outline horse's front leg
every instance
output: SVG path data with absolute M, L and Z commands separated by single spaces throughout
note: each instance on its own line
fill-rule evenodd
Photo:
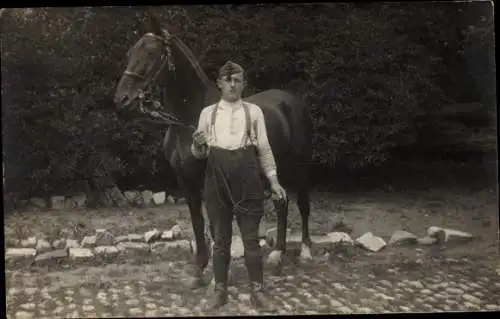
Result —
M 209 251 L 205 236 L 205 224 L 202 212 L 201 189 L 188 188 L 186 192 L 187 199 L 190 212 L 193 230 L 195 239 L 196 251 L 195 273 L 194 280 L 191 284 L 192 288 L 197 288 L 206 284 L 203 278 L 203 273 L 209 262 Z
M 273 200 L 275 209 L 277 216 L 277 235 L 276 244 L 274 248 L 267 258 L 267 263 L 271 265 L 274 269 L 274 271 L 279 273 L 281 269 L 283 259 L 283 255 L 286 251 L 286 239 L 287 229 L 288 207 L 288 200 L 284 201 L 286 202 L 274 201 Z

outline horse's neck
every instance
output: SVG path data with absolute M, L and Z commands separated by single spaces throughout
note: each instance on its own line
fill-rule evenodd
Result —
M 166 84 L 163 89 L 163 99 L 164 105 L 170 105 L 173 113 L 185 124 L 197 126 L 197 121 L 201 112 L 204 107 L 217 101 L 219 94 L 214 83 L 210 81 L 205 73 L 198 63 L 192 52 L 180 39 L 173 37 L 174 48 L 173 53 L 174 57 L 175 71 L 169 74 L 166 80 Z M 171 126 L 167 131 L 164 138 L 164 151 L 172 166 L 177 166 L 187 158 L 190 154 L 190 146 L 192 142 L 192 132 L 188 129 L 176 126 Z
M 214 99 L 214 91 L 217 91 L 214 83 L 210 81 L 198 62 L 192 51 L 177 37 L 173 37 L 174 48 L 173 52 L 176 69 L 169 79 L 173 85 L 172 89 L 168 83 L 165 89 L 165 95 L 171 94 L 169 98 L 174 106 L 176 115 L 193 124 L 198 117 L 203 107 L 208 103 L 213 103 Z

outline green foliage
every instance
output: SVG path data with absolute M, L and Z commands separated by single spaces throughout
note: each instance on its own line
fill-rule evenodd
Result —
M 300 96 L 308 103 L 314 122 L 314 159 L 330 166 L 360 167 L 381 164 L 390 157 L 392 148 L 422 143 L 422 131 L 438 136 L 444 131 L 453 132 L 460 128 L 445 117 L 436 122 L 434 111 L 461 100 L 482 102 L 486 106 L 475 113 L 494 112 L 493 40 L 491 6 L 446 6 L 402 4 L 324 4 L 307 5 L 275 4 L 259 5 L 138 7 L 102 7 L 7 9 L 2 16 L 2 102 L 4 158 L 8 168 L 6 179 L 16 180 L 16 186 L 27 191 L 50 190 L 57 181 L 69 181 L 114 173 L 156 172 L 164 128 L 142 122 L 138 114 L 118 115 L 112 99 L 116 83 L 125 67 L 125 53 L 148 29 L 149 18 L 153 16 L 167 23 L 171 31 L 181 37 L 194 52 L 210 78 L 214 78 L 218 67 L 229 58 L 239 62 L 247 69 L 250 82 L 248 94 L 271 88 L 282 88 Z

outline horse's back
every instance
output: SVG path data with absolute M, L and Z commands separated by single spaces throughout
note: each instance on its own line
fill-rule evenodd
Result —
M 291 94 L 282 90 L 272 89 L 245 98 L 244 100 L 257 105 L 262 109 L 264 115 L 268 137 L 270 143 L 274 154 L 277 160 L 289 160 L 288 156 L 300 157 L 300 160 L 309 160 L 311 155 L 311 140 L 312 128 L 311 119 L 306 105 L 302 100 Z

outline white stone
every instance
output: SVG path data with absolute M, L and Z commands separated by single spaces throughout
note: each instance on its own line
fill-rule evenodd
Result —
M 162 233 L 161 238 L 163 240 L 170 241 L 174 239 L 174 235 L 172 230 L 167 230 Z
M 462 298 L 465 299 L 465 300 L 475 304 L 480 304 L 483 302 L 480 299 L 469 294 L 466 294 L 462 295 Z
M 95 246 L 110 246 L 114 244 L 115 240 L 115 236 L 105 229 L 96 229 L 96 235 Z
M 160 192 L 158 193 L 154 193 L 153 196 L 153 200 L 156 205 L 163 205 L 165 202 L 166 197 L 166 193 L 164 192 Z
M 234 258 L 240 258 L 244 256 L 244 248 L 243 241 L 240 236 L 234 236 L 232 237 L 231 248 L 231 257 Z
M 181 227 L 177 224 L 173 226 L 170 230 L 173 234 L 173 238 L 178 238 L 182 237 L 182 231 Z
M 84 208 L 87 203 L 87 199 L 86 194 L 82 193 L 83 194 L 80 194 L 72 196 L 72 199 L 74 203 L 75 208 Z
M 50 260 L 59 259 L 63 259 L 67 257 L 68 255 L 68 250 L 66 249 L 58 249 L 60 250 L 56 250 L 40 254 L 39 253 L 35 259 L 36 262 L 44 262 Z
M 188 240 L 175 240 L 177 241 L 157 242 L 152 244 L 151 247 L 151 251 L 155 253 L 162 253 L 171 251 L 173 249 L 182 249 L 188 251 L 192 251 L 192 247 L 190 241 Z
M 20 307 L 23 309 L 28 310 L 34 310 L 36 307 L 37 306 L 33 303 L 26 303 L 24 305 L 23 303 Z
M 90 249 L 86 248 L 69 248 L 69 254 L 72 259 L 86 259 L 94 257 L 94 255 L 92 251 Z
M 140 308 L 132 308 L 129 310 L 129 314 L 134 317 L 140 316 L 144 313 L 143 312 Z
M 154 203 L 153 198 L 153 192 L 149 190 L 145 190 L 141 192 L 142 198 L 145 205 L 150 205 Z
M 368 250 L 375 252 L 379 251 L 387 245 L 383 239 L 379 237 L 374 235 L 370 232 L 368 232 L 356 239 L 356 244 L 357 244 L 363 247 Z
M 51 245 L 48 241 L 44 239 L 39 239 L 41 240 L 38 240 L 36 247 L 37 252 L 39 253 L 43 253 L 48 252 L 52 250 L 52 246 Z
M 84 305 L 83 307 L 82 305 L 82 310 L 86 312 L 89 312 L 94 310 L 96 308 L 92 305 Z
M 59 210 L 63 210 L 64 208 L 65 196 L 54 196 L 50 197 L 50 206 L 52 209 Z
M 32 296 L 33 295 L 37 292 L 38 289 L 33 287 L 28 287 L 24 289 L 25 294 Z
M 94 252 L 99 255 L 115 255 L 119 253 L 119 251 L 117 247 L 115 246 L 97 246 L 96 248 L 95 246 Z
M 488 304 L 484 306 L 485 309 L 489 311 L 493 311 L 500 310 L 500 306 L 498 305 L 490 304 Z
M 342 284 L 338 283 L 333 283 L 332 286 L 336 289 L 342 291 L 348 290 L 347 289 L 347 287 Z
M 175 200 L 172 195 L 168 195 L 167 198 L 167 203 L 171 204 L 175 204 Z
M 145 252 L 149 251 L 150 246 L 149 245 L 145 243 L 127 242 L 122 242 L 117 245 L 118 250 L 121 251 L 141 251 Z
M 341 306 L 343 307 L 340 307 L 337 309 L 340 313 L 345 314 L 351 314 L 354 312 L 351 309 L 345 306 Z
M 395 298 L 382 293 L 378 293 L 374 295 L 376 296 L 374 297 L 378 297 L 387 301 L 391 301 L 395 300 Z
M 91 248 L 96 246 L 97 244 L 97 236 L 93 235 L 94 236 L 85 236 L 82 241 L 81 243 L 81 247 L 86 248 Z
M 407 231 L 397 230 L 391 237 L 389 241 L 389 245 L 396 245 L 403 244 L 401 245 L 408 244 L 416 244 L 417 242 L 417 236 Z
M 146 309 L 153 310 L 158 308 L 156 304 L 152 303 L 148 303 L 145 305 Z
M 33 236 L 25 240 L 22 240 L 21 242 L 21 246 L 24 248 L 35 248 L 37 244 L 37 238 Z
M 128 306 L 136 306 L 140 304 L 140 301 L 136 299 L 132 299 L 128 300 L 124 303 Z
M 128 241 L 133 242 L 140 243 L 144 243 L 144 235 L 136 234 L 130 234 L 126 237 L 128 237 Z
M 178 204 L 186 204 L 187 202 L 186 198 L 182 197 L 179 197 L 176 202 Z
M 7 248 L 5 252 L 5 258 L 8 259 L 24 257 L 33 257 L 37 255 L 36 249 L 32 248 Z
M 34 314 L 29 312 L 23 311 L 17 311 L 15 315 L 16 319 L 29 319 L 34 318 Z
M 469 309 L 480 310 L 480 307 L 478 305 L 468 301 L 464 302 L 466 303 L 463 303 L 464 306 Z
M 115 237 L 115 241 L 114 244 L 117 244 L 123 242 L 128 242 L 129 240 L 129 236 L 127 235 L 123 235 Z
M 428 230 L 428 236 L 431 237 L 438 238 L 439 241 L 442 240 L 446 243 L 449 242 L 463 242 L 472 240 L 474 237 L 472 234 L 462 231 L 439 227 L 435 226 L 431 226 Z
M 331 240 L 333 244 L 341 243 L 354 244 L 354 242 L 351 237 L 347 233 L 343 232 L 331 232 L 326 235 L 331 239 Z
M 452 287 L 448 287 L 447 289 L 446 287 L 446 292 L 447 292 L 451 294 L 461 295 L 465 293 L 464 292 L 462 289 Z
M 80 248 L 80 246 L 77 240 L 71 239 L 67 239 L 66 242 L 65 248 Z
M 150 243 L 157 240 L 161 237 L 161 234 L 159 230 L 155 229 L 149 231 L 144 234 L 144 239 L 146 243 Z
M 423 284 L 419 281 L 418 280 L 416 281 L 408 281 L 408 284 L 413 287 L 419 289 L 424 289 L 424 288 Z
M 423 245 L 432 245 L 437 243 L 438 241 L 438 239 L 433 237 L 425 236 L 426 237 L 418 238 L 417 240 L 418 244 Z

